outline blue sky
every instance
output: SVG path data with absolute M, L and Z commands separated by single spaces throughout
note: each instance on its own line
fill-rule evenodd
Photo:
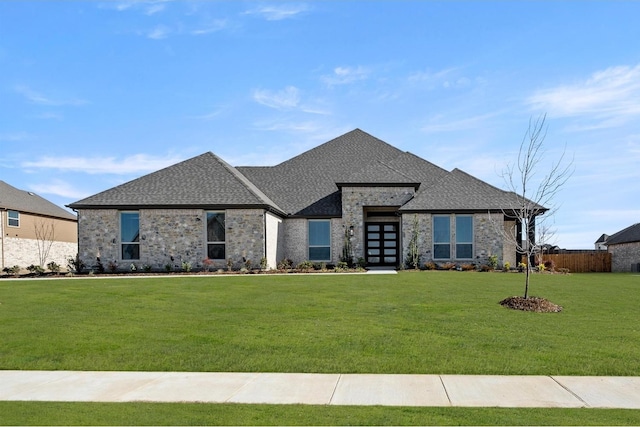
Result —
M 565 248 L 591 248 L 601 233 L 612 234 L 640 220 L 640 2 L 370 1 L 150 1 L 58 2 L 2 1 L 0 9 L 0 179 L 18 188 L 33 191 L 57 204 L 64 205 L 206 151 L 212 151 L 234 165 L 274 165 L 357 127 L 403 150 L 410 151 L 448 170 L 459 168 L 501 188 L 506 188 L 499 172 L 514 160 L 530 119 L 547 113 L 546 155 L 540 173 L 565 150 L 575 171 L 555 200 L 560 207 L 549 224 L 555 232 L 554 243 Z

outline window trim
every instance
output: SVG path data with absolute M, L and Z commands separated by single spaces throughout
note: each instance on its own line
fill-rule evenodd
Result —
M 470 214 L 461 214 L 459 215 L 455 215 L 456 226 L 455 243 L 455 253 L 456 259 L 465 260 L 471 260 L 475 258 L 473 258 L 474 248 L 474 215 Z M 460 241 L 458 238 L 458 218 L 470 218 L 471 222 L 471 241 Z M 463 245 L 471 245 L 471 257 L 467 258 L 459 257 L 458 254 L 458 244 Z
M 307 224 L 307 260 L 315 262 L 330 262 L 332 259 L 332 232 L 331 221 L 330 217 L 325 219 L 308 219 Z M 310 224 L 315 223 L 319 223 L 321 222 L 328 223 L 329 225 L 328 234 L 329 240 L 328 244 L 316 245 L 312 245 L 310 242 Z M 326 259 L 311 259 L 311 248 L 329 248 L 329 257 Z
M 226 222 L 227 216 L 225 210 L 210 210 L 205 212 L 205 220 L 204 229 L 205 235 L 205 251 L 206 249 L 205 257 L 214 260 L 225 260 L 227 255 L 226 246 L 226 233 L 227 235 Z M 209 241 L 208 238 L 209 235 L 208 230 L 208 218 L 209 214 L 224 214 L 224 241 Z M 224 258 L 209 258 L 209 245 L 224 245 Z
M 451 240 L 451 233 L 452 229 L 451 224 L 451 215 L 433 215 L 432 220 L 432 242 L 433 260 L 451 260 L 451 248 L 452 244 Z M 436 227 L 435 222 L 436 224 L 436 218 L 446 218 L 448 221 L 448 240 L 445 242 L 436 242 L 436 233 L 435 231 Z M 436 258 L 436 245 L 449 245 L 448 257 L 444 258 Z
M 136 210 L 129 210 L 125 211 L 119 211 L 119 228 L 120 252 L 120 259 L 124 262 L 136 261 L 140 261 L 141 257 L 140 234 L 140 211 Z M 129 242 L 127 241 L 123 241 L 122 228 L 122 219 L 124 214 L 138 214 L 138 241 Z M 124 245 L 137 245 L 138 249 L 138 258 L 124 258 Z
M 15 210 L 7 210 L 7 226 L 9 227 L 20 228 L 20 212 Z M 17 214 L 15 218 L 12 218 L 11 215 L 13 213 Z M 16 224 L 11 224 L 11 221 L 15 221 L 18 223 Z

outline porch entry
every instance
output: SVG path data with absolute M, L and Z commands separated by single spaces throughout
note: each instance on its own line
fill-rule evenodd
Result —
M 399 266 L 399 223 L 395 222 L 367 222 L 365 225 L 365 250 L 367 266 Z

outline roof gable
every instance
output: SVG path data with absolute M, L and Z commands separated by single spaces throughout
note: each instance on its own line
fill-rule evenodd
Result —
M 607 238 L 605 243 L 608 245 L 612 245 L 624 243 L 640 242 L 640 223 L 637 223 L 614 234 Z
M 25 213 L 29 213 L 63 219 L 72 220 L 76 220 L 76 216 L 62 208 L 32 192 L 20 190 L 0 180 L 0 208 L 10 210 L 14 210 Z
M 212 153 L 208 152 L 203 154 L 141 177 L 71 204 L 71 208 L 108 207 L 131 208 L 141 206 L 205 206 L 238 206 L 242 205 L 267 206 L 280 210 L 276 204 L 243 175 L 237 170 Z

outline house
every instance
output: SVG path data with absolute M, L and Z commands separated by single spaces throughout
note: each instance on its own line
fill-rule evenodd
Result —
M 497 255 L 502 262 L 516 263 L 516 249 L 502 237 L 501 229 L 521 236 L 521 228 L 508 213 L 518 199 L 517 195 L 496 188 L 458 169 L 449 172 L 411 153 L 402 150 L 357 129 L 274 166 L 232 167 L 211 151 L 68 205 L 78 213 L 79 255 L 86 265 L 95 265 L 97 257 L 125 268 L 137 264 L 156 269 L 188 262 L 195 268 L 201 267 L 205 257 L 217 268 L 225 268 L 230 261 L 236 269 L 249 259 L 255 267 L 263 258 L 272 269 L 281 260 L 287 258 L 295 264 L 308 260 L 317 263 L 335 264 L 343 260 L 364 262 L 368 266 L 402 267 L 409 253 L 419 254 L 422 263 L 432 260 L 436 262 L 482 263 L 491 255 Z M 547 210 L 539 205 L 540 214 Z
M 596 241 L 594 244 L 595 244 L 595 250 L 599 250 L 598 251 L 602 250 L 606 251 L 607 250 L 607 246 L 606 242 L 609 237 L 610 236 L 606 234 L 602 234 Z
M 38 265 L 46 269 L 46 264 L 53 261 L 62 267 L 67 266 L 67 259 L 77 254 L 77 220 L 75 215 L 32 192 L 20 190 L 0 180 L 0 269 L 17 265 L 23 268 L 32 265 Z
M 612 272 L 627 272 L 631 271 L 640 272 L 640 222 L 622 230 L 610 236 L 606 239 L 607 251 L 611 253 L 612 261 Z

